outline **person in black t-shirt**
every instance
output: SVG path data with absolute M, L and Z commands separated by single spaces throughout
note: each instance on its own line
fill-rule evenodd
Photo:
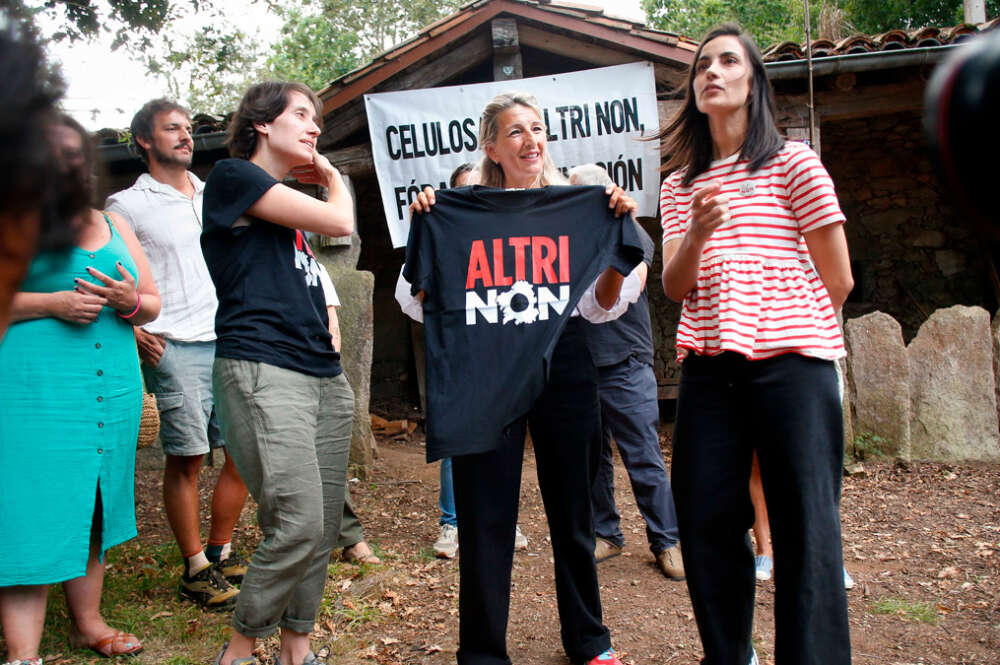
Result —
M 622 665 L 611 648 L 610 633 L 603 623 L 595 560 L 590 490 L 600 440 L 597 371 L 583 338 L 579 315 L 570 318 L 554 346 L 541 394 L 530 404 L 529 410 L 498 432 L 468 431 L 469 453 L 434 452 L 429 432 L 428 458 L 451 454 L 460 548 L 459 645 L 457 660 L 460 665 L 510 665 L 505 639 L 510 597 L 510 580 L 525 432 L 530 425 L 539 483 L 550 528 L 563 647 L 572 661 L 589 665 Z M 480 138 L 485 154 L 480 166 L 481 182 L 486 187 L 529 190 L 566 183 L 546 151 L 546 129 L 535 98 L 521 94 L 501 94 L 488 103 L 482 117 Z M 625 308 L 618 298 L 624 277 L 618 270 L 604 270 L 575 310 L 587 319 L 606 320 Z M 424 314 L 431 317 L 441 306 L 439 293 L 424 292 L 430 267 L 416 246 L 409 248 L 406 276 L 424 303 Z M 608 205 L 618 215 L 635 211 L 636 205 L 619 187 L 610 187 Z M 496 204 L 499 225 L 504 192 L 476 187 L 471 195 Z M 430 187 L 418 196 L 411 207 L 413 213 L 429 213 L 436 200 Z M 527 204 L 547 197 L 525 191 L 505 194 Z M 476 376 L 456 377 L 472 386 Z M 466 363 L 468 375 L 479 371 L 474 364 Z M 428 394 L 432 390 L 428 363 Z
M 258 519 L 264 536 L 246 571 L 234 613 L 232 638 L 216 659 L 217 665 L 253 665 L 254 641 L 281 629 L 281 645 L 276 664 L 307 665 L 316 662 L 308 640 L 322 596 L 330 554 L 337 539 L 342 512 L 353 411 L 353 394 L 332 343 L 319 267 L 305 236 L 306 230 L 331 236 L 345 236 L 354 229 L 353 204 L 338 171 L 316 149 L 322 106 L 317 96 L 303 84 L 267 82 L 250 87 L 230 125 L 229 150 L 233 158 L 218 162 L 205 182 L 202 248 L 218 294 L 216 358 L 213 373 L 213 385 L 221 428 L 238 471 L 258 504 Z M 320 201 L 280 183 L 286 177 L 329 188 L 328 201 Z

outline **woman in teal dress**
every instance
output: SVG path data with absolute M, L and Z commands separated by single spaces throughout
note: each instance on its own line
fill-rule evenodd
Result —
M 70 633 L 73 646 L 91 648 L 106 656 L 139 652 L 142 647 L 137 637 L 109 628 L 99 610 L 104 571 L 103 556 L 107 549 L 136 535 L 133 488 L 135 447 L 143 397 L 132 326 L 152 321 L 159 313 L 160 299 L 141 248 L 130 228 L 119 218 L 88 208 L 75 219 L 76 248 L 37 256 L 13 302 L 11 325 L 0 346 L 0 531 L 4 541 L 0 551 L 0 618 L 11 664 L 37 665 L 49 584 L 63 582 L 72 623 Z M 49 140 L 61 159 L 60 181 L 90 177 L 91 155 L 84 128 L 67 116 L 50 127 Z

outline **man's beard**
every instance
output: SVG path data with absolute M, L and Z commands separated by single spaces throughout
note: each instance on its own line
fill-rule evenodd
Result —
M 177 157 L 172 153 L 168 154 L 160 151 L 154 143 L 150 150 L 151 155 L 160 165 L 167 166 L 181 166 L 185 167 L 190 166 L 193 156 L 193 150 L 183 158 Z

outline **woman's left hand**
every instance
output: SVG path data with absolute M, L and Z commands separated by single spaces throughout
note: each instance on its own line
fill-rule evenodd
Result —
M 610 196 L 608 208 L 614 209 L 616 217 L 620 217 L 624 214 L 628 213 L 635 214 L 638 208 L 637 203 L 630 197 L 625 192 L 619 185 L 611 184 L 606 187 L 606 193 Z
M 108 305 L 121 312 L 125 313 L 132 312 L 137 306 L 139 299 L 135 281 L 131 274 L 119 261 L 116 266 L 122 276 L 122 280 L 116 280 L 91 267 L 87 267 L 88 273 L 103 284 L 103 286 L 80 279 L 75 280 L 76 286 L 85 291 L 105 298 Z

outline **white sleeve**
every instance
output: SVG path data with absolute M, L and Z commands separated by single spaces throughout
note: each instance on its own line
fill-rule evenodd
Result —
M 325 267 L 321 263 L 317 262 L 319 269 L 319 275 L 320 281 L 325 297 L 327 307 L 339 307 L 341 304 L 333 283 Z
M 423 323 L 423 313 L 422 302 L 415 296 L 411 292 L 411 285 L 403 276 L 401 267 L 395 290 L 395 297 L 401 308 L 402 312 L 417 322 Z
M 624 280 L 618 298 L 610 309 L 604 309 L 598 302 L 596 296 L 596 281 L 589 286 L 577 304 L 577 309 L 582 317 L 592 323 L 603 323 L 617 319 L 625 312 L 630 304 L 636 302 L 641 292 L 641 281 L 634 268 Z
M 119 215 L 126 221 L 134 233 L 136 230 L 136 225 L 133 216 L 123 201 L 120 200 L 119 195 L 125 192 L 117 192 L 110 195 L 107 199 L 105 203 L 104 209 L 109 212 L 113 212 Z

